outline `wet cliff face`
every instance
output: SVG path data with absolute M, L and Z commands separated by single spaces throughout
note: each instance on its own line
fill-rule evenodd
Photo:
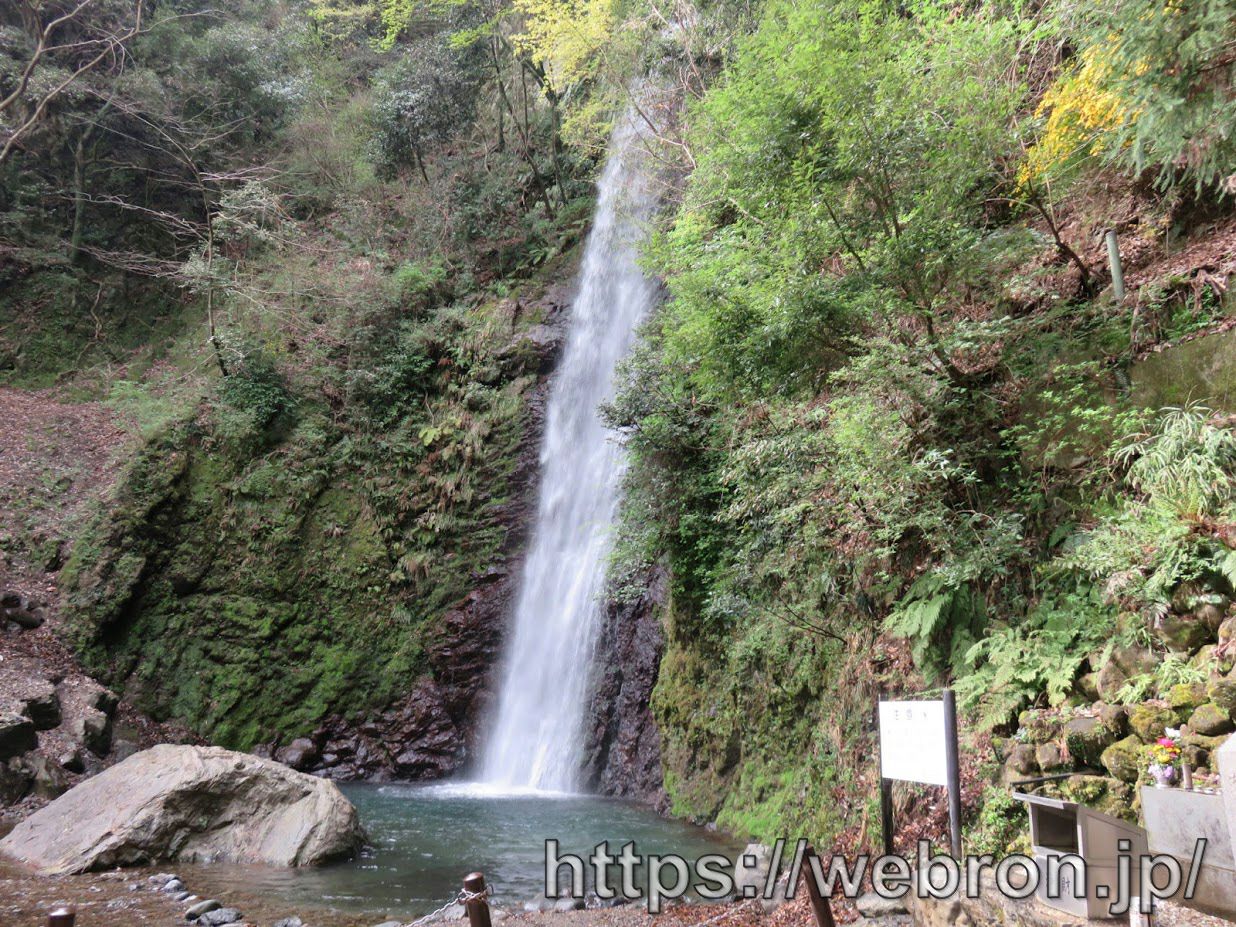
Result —
M 439 777 L 466 764 L 475 742 L 487 675 L 501 649 L 506 616 L 532 512 L 545 393 L 559 344 L 569 288 L 553 287 L 521 302 L 513 298 L 416 322 L 376 365 L 379 396 L 350 399 L 337 416 L 304 398 L 283 430 L 238 448 L 218 423 L 225 410 L 208 407 L 192 420 L 176 424 L 143 446 L 107 507 L 78 543 L 66 568 L 69 633 L 88 670 L 157 720 L 178 719 L 209 743 L 278 755 L 291 765 L 340 777 Z
M 643 594 L 634 601 L 609 604 L 596 651 L 593 690 L 586 721 L 585 782 L 601 794 L 647 802 L 664 812 L 668 807 L 661 767 L 661 739 L 649 705 L 656 682 L 665 642 L 658 612 L 665 598 L 665 575 L 657 569 L 650 577 Z
M 525 397 L 527 427 L 522 436 L 507 497 L 499 506 L 498 520 L 504 533 L 499 560 L 471 576 L 472 589 L 452 606 L 421 636 L 425 669 L 408 683 L 407 693 L 381 711 L 361 717 L 337 714 L 325 719 L 309 737 L 264 745 L 258 749 L 296 768 L 340 780 L 367 779 L 430 780 L 467 770 L 476 756 L 492 704 L 495 679 L 535 509 L 540 447 L 549 381 L 562 345 L 570 294 L 568 286 L 551 288 L 535 305 L 524 308 L 545 320 L 525 334 L 525 341 L 536 353 L 538 381 Z

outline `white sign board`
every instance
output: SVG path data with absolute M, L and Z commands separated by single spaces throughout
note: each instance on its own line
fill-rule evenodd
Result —
M 945 709 L 943 701 L 879 701 L 879 720 L 881 775 L 886 779 L 948 786 Z

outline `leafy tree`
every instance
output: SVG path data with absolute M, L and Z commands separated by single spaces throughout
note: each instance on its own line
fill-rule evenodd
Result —
M 415 40 L 403 48 L 399 59 L 375 79 L 375 96 L 373 109 L 375 162 L 383 174 L 391 177 L 400 167 L 416 164 L 425 182 L 430 182 L 423 157 L 427 147 L 441 144 L 461 130 L 470 121 L 475 103 L 476 71 L 461 61 L 461 52 L 453 50 L 438 36 Z
M 1026 173 L 1031 176 L 1047 174 L 1093 159 L 1107 160 L 1136 173 L 1155 167 L 1160 185 L 1191 184 L 1199 193 L 1204 187 L 1232 192 L 1236 184 L 1236 17 L 1225 0 L 1167 3 L 1157 0 L 1106 0 L 1100 4 L 1064 5 L 1061 16 L 1081 45 L 1076 63 L 1065 71 L 1044 97 L 1042 111 L 1047 115 L 1042 137 L 1029 159 Z

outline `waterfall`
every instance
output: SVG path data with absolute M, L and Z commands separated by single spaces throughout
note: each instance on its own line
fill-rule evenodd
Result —
M 492 786 L 575 791 L 582 753 L 582 729 L 594 646 L 602 615 L 601 598 L 625 463 L 623 450 L 601 421 L 598 408 L 612 397 L 615 368 L 631 347 L 637 327 L 656 298 L 656 288 L 637 267 L 637 251 L 657 198 L 644 153 L 640 120 L 631 112 L 615 128 L 599 184 L 594 223 L 586 244 L 562 360 L 551 386 L 542 448 L 538 507 L 517 599 L 501 680 L 498 709 L 481 765 L 481 779 Z

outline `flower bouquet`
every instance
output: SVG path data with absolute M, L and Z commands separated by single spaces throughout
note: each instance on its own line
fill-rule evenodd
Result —
M 1167 788 L 1175 781 L 1182 750 L 1178 742 L 1179 730 L 1169 729 L 1149 748 L 1151 761 L 1147 770 L 1158 788 Z

